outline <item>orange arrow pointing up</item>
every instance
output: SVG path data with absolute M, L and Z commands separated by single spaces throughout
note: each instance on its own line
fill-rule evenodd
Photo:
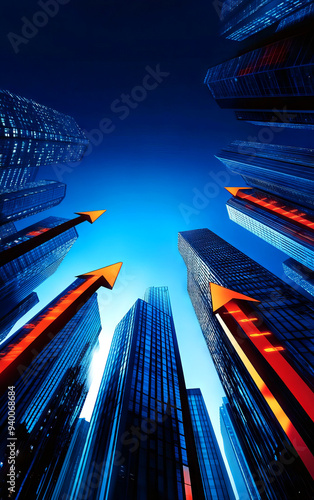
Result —
M 98 211 L 80 212 L 74 212 L 78 215 L 82 215 L 87 217 L 88 222 L 92 223 L 98 219 L 101 215 L 107 211 L 105 210 L 98 210 Z
M 225 188 L 228 192 L 234 196 L 237 196 L 238 192 L 242 190 L 249 189 L 253 189 L 250 187 L 225 187 Z
M 119 262 L 112 265 L 101 268 L 94 271 L 90 272 L 77 276 L 79 278 L 85 278 L 96 277 L 97 279 L 103 277 L 106 283 L 102 285 L 108 288 L 112 289 L 114 285 L 123 263 Z
M 212 301 L 213 311 L 214 313 L 220 308 L 229 302 L 234 299 L 239 299 L 249 301 L 260 302 L 255 299 L 234 291 L 221 286 L 214 283 L 210 283 L 210 288 Z

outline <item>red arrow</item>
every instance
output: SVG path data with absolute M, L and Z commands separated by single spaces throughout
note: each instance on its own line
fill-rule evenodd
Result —
M 58 226 L 51 228 L 42 228 L 40 233 L 34 235 L 29 239 L 3 251 L 0 254 L 0 266 L 4 265 L 34 249 L 46 242 L 81 223 L 86 221 L 92 224 L 95 221 L 107 210 L 100 210 L 102 211 L 81 212 L 75 213 L 80 216 L 67 221 L 58 225 Z
M 314 230 L 314 218 L 298 209 L 291 206 L 287 206 L 282 202 L 273 199 L 270 195 L 266 195 L 262 198 L 243 192 L 243 190 L 253 189 L 248 187 L 232 188 L 226 187 L 225 189 L 235 197 L 244 200 L 262 208 L 269 213 L 276 214 L 280 218 L 296 225 L 299 227 L 312 231 Z
M 261 318 L 253 308 L 249 316 L 241 305 L 241 301 L 259 301 L 210 282 L 210 287 L 213 309 L 228 338 L 273 412 L 281 426 L 292 443 L 296 447 L 300 457 L 314 480 L 314 458 L 308 446 L 297 430 L 298 425 L 297 417 L 289 418 L 278 402 L 278 397 L 284 400 L 284 395 L 278 393 L 278 388 L 272 374 L 274 370 L 285 386 L 298 402 L 314 423 L 314 394 L 312 390 L 284 356 L 284 347 L 280 345 L 276 336 L 266 327 Z M 257 358 L 253 346 L 257 349 L 260 355 L 269 367 L 266 375 Z M 295 415 L 295 409 L 286 401 L 285 407 L 290 409 L 289 415 Z M 246 336 L 246 342 L 244 337 L 239 336 L 239 326 Z M 246 305 L 246 309 L 250 306 Z
M 43 317 L 39 315 L 39 319 L 33 324 L 25 325 L 25 333 L 5 346 L 0 354 L 0 382 L 1 392 L 7 389 L 8 385 L 13 385 L 15 381 L 19 376 L 18 366 L 28 366 L 33 359 L 40 353 L 53 337 L 66 325 L 97 290 L 101 286 L 112 289 L 114 285 L 122 265 L 120 262 L 79 276 L 79 277 L 85 280 L 75 288 L 59 299 L 57 303 L 47 311 Z

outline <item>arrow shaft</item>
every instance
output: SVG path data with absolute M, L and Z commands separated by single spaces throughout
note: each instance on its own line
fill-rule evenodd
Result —
M 304 439 L 311 441 L 307 434 L 300 429 L 299 415 L 297 409 L 293 407 L 289 401 L 289 391 L 313 422 L 314 418 L 314 395 L 311 389 L 280 352 L 285 350 L 282 346 L 278 346 L 278 339 L 266 327 L 253 309 L 249 315 L 243 310 L 238 300 L 231 300 L 218 310 L 217 317 L 231 343 L 275 416 L 278 422 L 298 452 L 304 464 L 314 480 L 314 457 Z M 269 370 L 265 371 L 265 363 L 275 372 L 286 388 L 280 387 Z M 256 359 L 255 347 L 264 361 Z M 240 333 L 239 326 L 244 335 Z M 305 434 L 303 439 L 301 434 Z
M 279 403 L 266 384 L 238 343 L 220 315 L 217 313 L 217 318 L 238 355 L 251 376 L 256 385 L 276 418 L 279 424 L 298 453 L 305 466 L 313 479 L 314 479 L 314 457 L 307 445 Z
M 83 215 L 78 217 L 70 220 L 60 224 L 54 228 L 50 228 L 44 232 L 35 236 L 34 236 L 29 239 L 1 252 L 0 255 L 0 264 L 1 266 L 6 264 L 47 242 L 59 235 L 81 223 L 87 220 Z
M 28 365 L 35 359 L 50 341 L 75 315 L 81 308 L 97 290 L 101 285 L 102 281 L 101 277 L 93 276 L 81 284 L 67 295 L 61 298 L 56 305 L 49 309 L 39 321 L 33 325 L 25 325 L 26 333 L 16 341 L 9 344 L 7 349 L 0 356 L 0 392 L 2 393 L 7 389 L 8 385 L 14 385 L 15 381 L 19 378 L 21 369 Z

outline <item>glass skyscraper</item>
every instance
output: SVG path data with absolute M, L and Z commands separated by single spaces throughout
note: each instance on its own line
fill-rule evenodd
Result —
M 292 23 L 296 20 L 300 20 L 305 18 L 311 14 L 311 6 L 312 0 L 285 0 L 284 2 L 280 0 L 224 0 L 221 11 L 221 18 L 224 24 L 221 33 L 227 38 L 238 41 L 243 40 L 272 25 L 282 29 L 287 24 Z M 287 23 L 284 22 L 287 17 Z
M 5 90 L 0 90 L 0 166 L 6 169 L 13 167 L 33 167 L 63 162 L 74 162 L 80 160 L 87 148 L 88 143 L 87 139 L 72 117 L 66 115 L 28 99 L 17 95 Z
M 119 323 L 115 331 L 92 417 L 86 443 L 74 487 L 67 497 L 70 500 L 88 499 L 180 500 L 205 499 L 195 446 L 186 390 L 167 287 L 148 288 L 144 300 L 139 299 Z
M 241 110 L 235 111 L 235 115 L 238 121 L 243 121 L 264 127 L 267 126 L 271 128 L 275 127 L 300 129 L 305 128 L 313 130 L 314 128 L 314 113 L 305 111 L 301 112 L 297 111 L 290 112 L 284 110 L 285 106 L 283 110 L 264 111 L 256 110 Z
M 66 185 L 60 182 L 54 181 L 40 180 L 40 181 L 29 183 L 22 187 L 16 189 L 4 190 L 0 190 L 0 224 L 5 224 L 8 222 L 16 221 L 35 214 L 53 207 L 59 204 L 64 199 L 66 191 Z
M 230 467 L 233 474 L 233 477 L 240 500 L 260 500 L 260 496 L 257 489 L 250 471 L 238 438 L 232 423 L 232 415 L 227 398 L 223 398 L 223 404 L 220 408 L 220 419 L 221 431 L 223 439 L 225 453 Z
M 95 293 L 66 325 L 48 343 L 39 353 L 34 352 L 33 358 L 30 362 L 22 360 L 18 368 L 19 377 L 15 384 L 15 425 L 17 441 L 16 450 L 16 498 L 22 500 L 51 498 L 51 493 L 56 483 L 65 458 L 76 423 L 84 403 L 89 387 L 88 377 L 91 360 L 98 343 L 98 338 L 101 328 L 97 297 Z M 11 347 L 12 343 L 22 345 L 24 339 L 31 335 L 34 325 L 48 315 L 52 308 L 68 298 L 69 293 L 86 280 L 79 278 L 73 283 L 28 323 L 1 345 L 0 358 L 2 358 Z M 8 487 L 7 480 L 9 450 L 6 445 L 8 432 L 7 392 L 1 397 L 0 424 L 0 460 L 3 464 L 0 470 L 2 499 L 6 497 Z
M 7 236 L 11 236 L 17 232 L 17 230 L 13 222 L 10 222 L 0 226 L 0 247 L 3 239 L 9 237 Z
M 217 158 L 233 172 L 240 174 L 248 186 L 254 187 L 278 196 L 291 203 L 312 209 L 314 208 L 314 201 L 313 197 L 314 187 L 314 180 L 313 176 L 314 164 L 313 158 L 314 150 L 307 148 L 301 148 L 295 147 L 244 141 L 234 141 L 219 152 Z
M 0 166 L 0 190 L 6 190 L 17 189 L 23 186 L 28 183 L 35 181 L 38 171 L 39 167 L 9 167 L 5 168 Z
M 289 123 L 286 113 L 291 114 L 295 112 L 313 111 L 314 79 L 313 80 L 314 54 L 313 46 L 314 38 L 312 32 L 294 36 L 277 41 L 245 53 L 235 58 L 217 65 L 208 70 L 205 81 L 213 96 L 220 107 L 240 110 L 269 111 L 274 117 L 274 125 L 278 120 L 278 113 L 283 113 L 283 121 Z
M 255 368 L 263 366 L 268 377 L 268 383 L 272 385 L 276 382 L 274 390 L 286 412 L 294 415 L 294 423 L 312 448 L 313 446 L 309 432 L 313 425 L 303 408 L 289 393 L 283 403 L 282 398 L 288 389 L 276 371 L 276 364 L 271 370 L 265 362 L 266 351 L 263 357 L 255 346 L 253 339 L 248 341 L 245 328 L 254 327 L 255 314 L 264 329 L 263 333 L 256 333 L 264 341 L 262 336 L 271 335 L 281 346 L 282 356 L 293 365 L 295 377 L 300 377 L 305 384 L 310 384 L 310 379 L 314 373 L 314 315 L 312 302 L 294 290 L 280 279 L 206 228 L 179 233 L 179 250 L 186 264 L 188 273 L 188 291 L 208 347 L 229 401 L 236 432 L 253 476 L 261 496 L 270 500 L 283 500 L 299 498 L 310 498 L 313 493 L 313 480 L 300 457 L 304 450 L 296 444 L 297 451 L 288 437 L 290 427 L 285 424 L 285 413 L 277 413 L 277 406 L 272 406 L 276 399 L 265 392 L 266 388 L 248 367 L 255 364 Z M 236 331 L 242 340 L 242 348 L 249 349 L 256 359 L 250 365 L 245 363 L 244 359 L 213 311 L 211 294 L 209 286 L 211 282 L 258 300 L 260 303 L 250 302 L 250 313 L 242 320 L 250 322 L 248 326 L 244 322 L 237 323 Z M 266 350 L 268 352 L 277 352 L 277 347 Z M 238 312 L 236 305 L 229 314 Z M 278 396 L 278 387 L 283 392 Z
M 238 224 L 311 269 L 314 270 L 314 211 L 307 210 L 288 203 L 281 199 L 266 192 L 254 189 L 240 189 L 227 203 L 227 208 L 230 219 Z
M 285 273 L 287 277 L 297 285 L 302 288 L 311 295 L 314 296 L 314 271 L 301 264 L 301 263 L 291 258 L 290 258 L 283 262 L 283 268 Z
M 0 312 L 0 319 L 5 318 L 11 311 L 43 282 L 56 271 L 58 267 L 78 237 L 77 232 L 75 228 L 71 228 L 60 235 L 55 237 L 49 241 L 6 264 L 0 267 L 0 287 L 1 299 Z M 18 244 L 43 232 L 50 228 L 54 227 L 65 221 L 66 219 L 54 217 L 49 217 L 18 232 L 10 237 L 4 239 L 0 247 L 0 251 L 6 249 Z
M 228 475 L 217 441 L 203 397 L 200 389 L 188 389 L 187 391 L 194 435 L 198 457 L 202 477 L 206 500 L 234 500 L 235 498 Z
M 2 342 L 9 333 L 17 321 L 20 319 L 38 303 L 39 301 L 37 294 L 33 292 L 20 302 L 18 303 L 16 307 L 11 310 L 7 315 L 0 320 L 0 342 Z

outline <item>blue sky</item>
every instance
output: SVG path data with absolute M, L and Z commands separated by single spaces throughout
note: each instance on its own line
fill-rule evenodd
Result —
M 5 7 L 6 29 L 0 19 L 1 39 L 0 53 L 6 68 L 1 77 L 1 86 L 73 116 L 94 139 L 101 120 L 111 120 L 113 131 L 98 139 L 82 162 L 66 172 L 54 167 L 41 168 L 40 178 L 63 180 L 67 185 L 67 197 L 58 207 L 20 222 L 20 228 L 51 215 L 72 218 L 74 212 L 107 209 L 106 213 L 92 226 L 86 223 L 78 227 L 79 238 L 54 276 L 37 289 L 41 303 L 24 319 L 24 323 L 61 291 L 78 275 L 120 261 L 125 262 L 114 291 L 100 290 L 99 297 L 103 328 L 102 348 L 94 374 L 100 376 L 115 326 L 147 287 L 168 285 L 169 289 L 187 387 L 201 387 L 220 443 L 218 410 L 223 393 L 186 290 L 186 268 L 177 249 L 177 232 L 186 230 L 207 227 L 282 277 L 281 263 L 286 256 L 228 220 L 225 203 L 230 196 L 223 188 L 224 183 L 231 186 L 243 185 L 241 179 L 228 173 L 224 167 L 214 156 L 225 144 L 235 139 L 254 140 L 261 129 L 252 125 L 237 122 L 231 111 L 219 109 L 203 82 L 207 67 L 230 57 L 240 46 L 218 38 L 219 19 L 211 2 L 163 1 L 148 3 L 143 0 L 133 4 L 105 2 L 101 5 L 95 0 L 88 3 L 78 0 L 62 7 L 59 13 L 15 54 L 6 37 L 8 30 L 19 33 L 22 25 L 21 16 L 31 17 L 39 9 L 36 2 L 15 2 Z M 124 119 L 113 103 L 122 100 L 122 94 L 129 94 L 143 84 L 144 77 L 159 65 L 161 72 L 170 73 L 135 106 L 129 108 L 128 116 Z M 307 137 L 300 131 L 281 130 L 271 142 L 307 144 Z M 214 194 L 209 198 L 203 191 Z

